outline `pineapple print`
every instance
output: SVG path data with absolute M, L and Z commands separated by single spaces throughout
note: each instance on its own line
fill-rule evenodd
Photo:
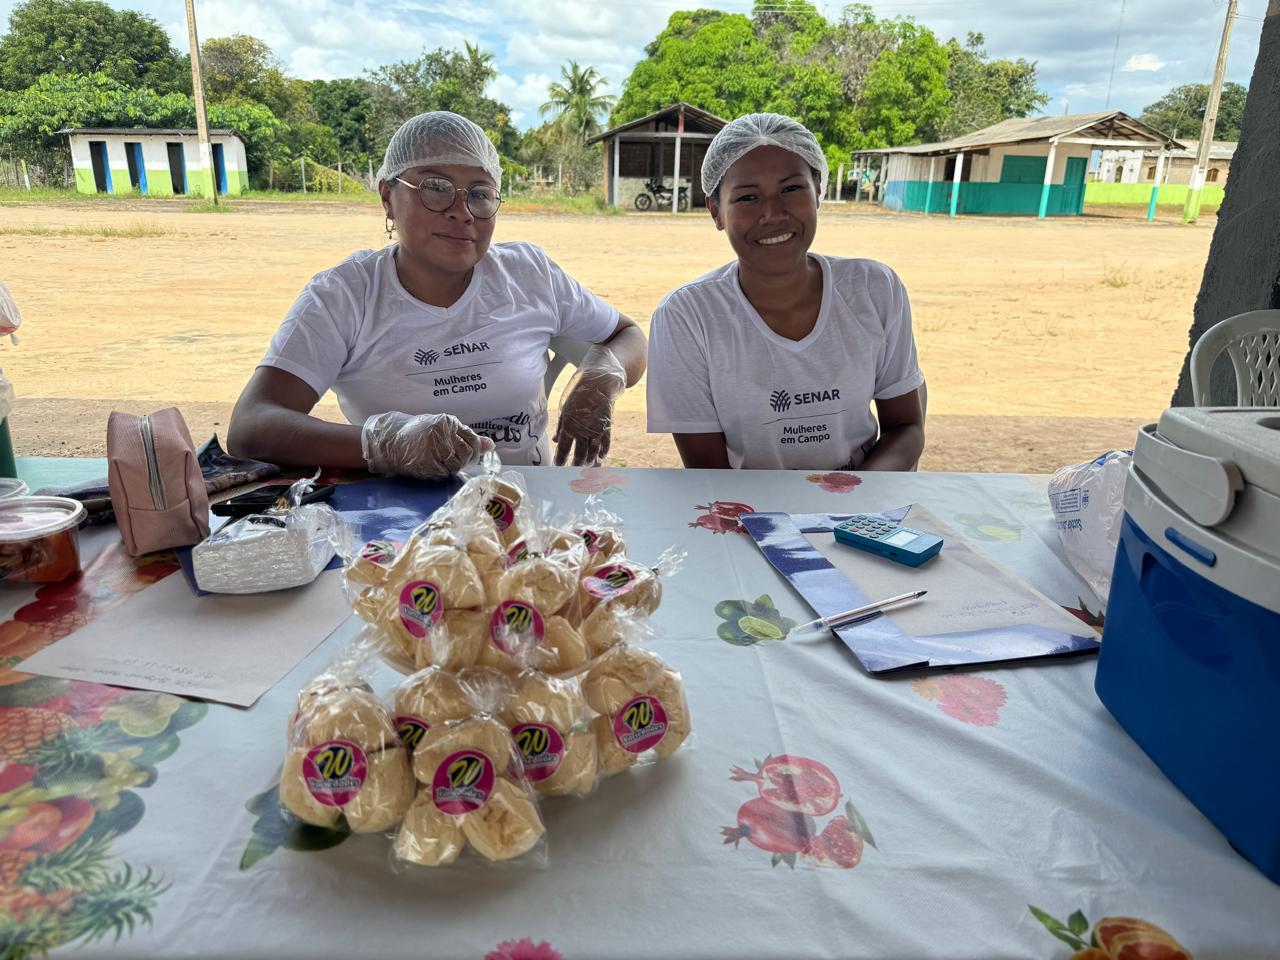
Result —
M 37 857 L 36 853 L 29 851 L 0 851 L 0 888 L 17 887 L 25 870 Z
M 20 763 L 33 751 L 46 742 L 56 737 L 65 729 L 74 725 L 73 721 L 63 714 L 54 711 L 31 707 L 0 707 L 0 761 Z

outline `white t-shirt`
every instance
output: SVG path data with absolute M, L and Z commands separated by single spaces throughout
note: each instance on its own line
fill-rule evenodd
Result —
M 468 288 L 450 308 L 432 306 L 415 299 L 401 284 L 394 262 L 395 245 L 359 252 L 311 279 L 286 316 L 261 363 L 298 376 L 321 396 L 331 387 L 347 420 L 356 425 L 383 411 L 450 413 L 494 442 L 504 463 L 537 464 L 549 462 L 548 413 L 544 384 L 549 341 L 554 335 L 599 343 L 613 334 L 620 314 L 566 274 L 535 245 L 519 242 L 493 244 L 475 267 Z
M 821 265 L 823 280 L 821 307 L 813 331 L 801 341 L 788 340 L 771 330 L 742 292 L 735 261 L 673 291 L 660 303 L 651 320 L 647 396 L 648 430 L 655 433 L 724 433 L 732 467 L 783 469 L 833 469 L 857 467 L 878 433 L 870 401 L 901 396 L 921 386 L 924 379 L 918 366 L 907 293 L 900 279 L 888 266 L 872 260 L 811 255 Z

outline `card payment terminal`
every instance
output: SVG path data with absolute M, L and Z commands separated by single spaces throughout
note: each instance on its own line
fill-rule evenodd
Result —
M 844 544 L 913 567 L 917 567 L 939 553 L 944 540 L 937 535 L 905 526 L 877 515 L 869 514 L 859 514 L 836 526 L 833 531 L 835 539 Z

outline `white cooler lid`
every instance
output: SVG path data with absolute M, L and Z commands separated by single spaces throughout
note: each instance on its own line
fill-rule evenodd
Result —
M 1280 497 L 1280 409 L 1266 408 L 1212 408 L 1177 407 L 1166 410 L 1160 417 L 1157 429 L 1160 436 L 1179 448 L 1232 463 L 1238 468 L 1244 483 Z

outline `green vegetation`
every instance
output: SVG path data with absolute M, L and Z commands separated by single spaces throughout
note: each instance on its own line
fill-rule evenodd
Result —
M 134 223 L 122 227 L 98 226 L 87 226 L 52 228 L 36 225 L 10 226 L 0 227 L 0 236 L 68 237 L 72 236 L 117 239 L 119 238 L 132 239 L 168 236 L 172 234 L 171 230 L 143 223 Z
M 1139 119 L 1165 134 L 1184 140 L 1198 140 L 1207 106 L 1209 84 L 1181 84 L 1159 100 L 1145 108 Z M 1214 136 L 1215 140 L 1238 140 L 1247 92 L 1246 88 L 1237 83 L 1227 82 L 1222 89 Z

